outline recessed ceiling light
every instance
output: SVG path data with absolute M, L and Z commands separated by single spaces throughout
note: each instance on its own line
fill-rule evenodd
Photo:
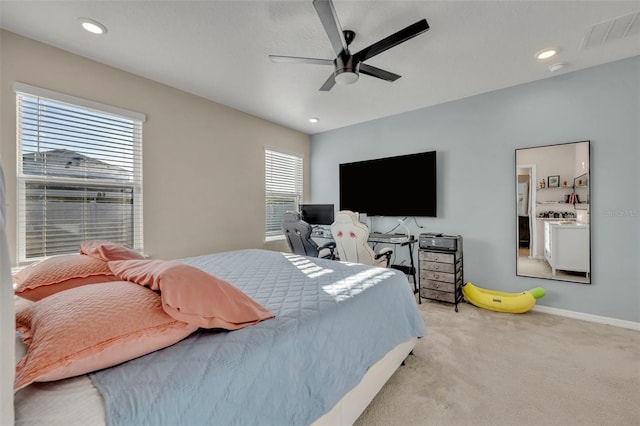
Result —
M 553 47 L 555 48 L 546 48 L 536 53 L 536 58 L 541 60 L 550 58 L 550 57 L 554 56 L 558 52 L 558 48 Z
M 107 32 L 106 27 L 102 24 L 94 20 L 87 18 L 79 18 L 80 23 L 85 30 L 90 32 L 94 34 L 103 34 Z
M 320 121 L 319 118 L 313 117 L 311 118 L 309 118 L 309 122 L 312 123 L 318 123 Z

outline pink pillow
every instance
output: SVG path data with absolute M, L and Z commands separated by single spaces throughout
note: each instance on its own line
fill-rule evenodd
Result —
M 30 265 L 16 273 L 13 278 L 16 285 L 15 294 L 29 300 L 36 301 L 61 291 L 84 285 L 117 280 L 109 268 L 106 262 L 92 257 L 74 254 L 51 257 Z
M 109 261 L 109 266 L 115 275 L 121 279 L 131 281 L 161 292 L 162 306 L 166 313 L 179 320 L 205 328 L 218 328 L 233 330 L 245 327 L 275 316 L 230 283 L 209 274 L 195 267 L 175 261 L 148 260 Z
M 51 381 L 75 376 L 115 365 L 176 343 L 199 328 L 174 319 L 162 310 L 160 296 L 151 290 L 129 282 L 112 282 L 84 286 L 58 293 L 34 303 L 16 313 L 16 328 L 23 333 L 23 340 L 28 345 L 27 353 L 16 366 L 15 391 L 37 381 Z
M 85 241 L 80 244 L 80 253 L 87 255 L 106 261 L 137 259 L 144 259 L 144 256 L 136 251 L 118 244 L 102 241 Z

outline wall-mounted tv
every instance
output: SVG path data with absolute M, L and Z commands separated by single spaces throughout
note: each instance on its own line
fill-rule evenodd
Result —
M 340 193 L 340 210 L 349 210 L 366 214 L 372 216 L 412 216 L 437 217 L 436 151 L 398 156 L 348 163 L 340 164 L 339 169 Z

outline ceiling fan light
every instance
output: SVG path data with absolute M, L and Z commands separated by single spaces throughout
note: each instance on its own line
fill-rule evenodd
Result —
M 354 84 L 354 83 L 358 81 L 359 77 L 357 73 L 349 71 L 346 71 L 339 73 L 335 76 L 335 80 L 337 84 L 346 85 Z

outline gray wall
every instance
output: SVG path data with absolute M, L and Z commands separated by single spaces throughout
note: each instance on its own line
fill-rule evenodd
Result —
M 584 70 L 315 135 L 311 139 L 311 193 L 313 202 L 339 204 L 338 164 L 346 162 L 425 151 L 436 150 L 438 163 L 438 217 L 408 221 L 413 233 L 432 231 L 464 235 L 465 280 L 487 288 L 515 292 L 538 286 L 546 287 L 547 295 L 537 304 L 557 308 L 640 323 L 640 56 Z M 515 275 L 516 245 L 515 180 L 514 160 L 516 148 L 571 142 L 591 139 L 591 161 L 592 285 L 519 277 Z M 397 224 L 396 218 L 375 218 L 371 227 L 378 231 L 387 231 Z M 414 185 L 416 197 L 420 197 L 420 182 L 404 182 L 402 176 L 391 176 L 400 185 Z M 383 172 L 378 176 L 370 176 L 370 184 L 374 185 Z

